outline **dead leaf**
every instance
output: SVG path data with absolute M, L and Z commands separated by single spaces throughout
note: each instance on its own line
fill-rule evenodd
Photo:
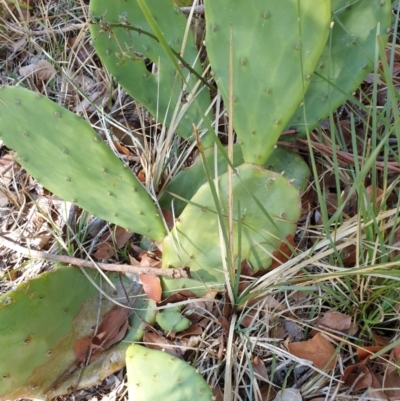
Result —
M 265 384 L 260 388 L 261 398 L 264 401 L 272 401 L 276 396 L 276 391 L 273 386 L 269 384 Z
M 19 73 L 24 77 L 30 75 L 34 75 L 38 79 L 42 81 L 49 80 L 55 76 L 57 72 L 53 66 L 46 60 L 39 60 L 27 66 L 19 68 Z
M 270 382 L 270 374 L 265 366 L 264 362 L 256 356 L 256 357 L 253 358 L 251 362 L 252 366 L 257 378 L 261 380 L 263 380 L 267 382 Z
M 146 254 L 143 254 L 140 260 L 142 266 L 153 267 L 161 268 L 161 260 L 156 259 L 152 257 L 149 253 L 144 253 Z
M 125 336 L 129 323 L 129 316 L 131 312 L 130 309 L 119 306 L 115 306 L 105 314 L 92 340 L 92 344 L 91 346 L 93 351 L 89 361 L 90 363 L 99 357 L 103 351 L 122 340 Z
M 126 147 L 122 145 L 117 141 L 113 141 L 114 145 L 120 154 L 122 154 L 126 156 L 134 156 L 134 154 Z
M 253 309 L 251 310 L 247 310 L 243 315 L 239 322 L 241 326 L 248 328 L 252 326 L 253 326 L 260 314 L 259 312 Z
M 357 354 L 358 358 L 360 361 L 369 360 L 373 354 L 374 354 L 384 348 L 384 346 L 367 346 L 363 347 L 357 348 Z
M 218 386 L 217 386 L 212 389 L 214 398 L 212 398 L 216 401 L 224 401 L 224 397 L 221 388 Z
M 169 303 L 176 303 L 185 301 L 189 299 L 193 299 L 198 297 L 193 293 L 187 290 L 180 290 L 179 293 L 173 294 L 168 297 L 158 304 L 158 306 L 164 306 L 168 304 Z
M 348 333 L 352 326 L 352 317 L 342 313 L 338 312 L 327 312 L 322 319 L 319 320 L 317 324 L 318 327 L 323 327 L 337 331 L 343 332 L 344 333 Z
M 288 341 L 285 342 L 285 346 L 286 346 L 289 352 L 297 357 L 311 361 L 319 369 L 330 370 L 335 367 L 337 358 L 335 354 L 335 349 L 331 342 L 327 339 L 320 333 L 319 333 L 308 341 L 288 343 Z
M 160 279 L 159 277 L 152 276 L 150 275 L 142 274 L 138 277 L 140 277 L 140 281 L 143 287 L 144 292 L 145 292 L 149 299 L 156 301 L 154 302 L 159 302 L 161 301 L 162 293 L 162 289 Z
M 362 389 L 365 389 L 370 387 L 372 383 L 372 376 L 370 371 L 368 367 L 366 366 L 367 360 L 364 361 L 347 367 L 346 367 L 342 376 L 341 379 L 347 386 L 352 388 L 356 392 Z
M 162 213 L 165 221 L 169 230 L 172 230 L 174 226 L 175 222 L 174 220 L 174 216 L 172 212 L 168 210 L 164 209 L 162 209 Z
M 171 341 L 152 331 L 150 332 L 146 332 L 144 335 L 143 341 L 146 346 L 151 349 L 158 350 L 165 350 L 167 353 L 180 359 L 183 359 L 178 347 Z
M 279 266 L 284 263 L 292 256 L 292 252 L 291 247 L 295 249 L 294 237 L 293 233 L 292 235 L 287 236 L 285 241 L 282 242 L 278 250 L 272 253 L 272 259 L 271 268 L 273 269 Z
M 383 200 L 383 191 L 381 188 L 377 187 L 375 189 L 375 194 L 373 190 L 374 189 L 372 185 L 369 185 L 366 189 L 367 199 L 364 199 L 365 203 L 365 206 L 368 207 L 368 204 L 372 204 L 373 208 L 374 208 L 375 212 L 381 207 Z
M 192 325 L 187 329 L 178 333 L 175 334 L 175 338 L 181 339 L 182 338 L 192 336 L 200 336 L 203 332 L 203 328 L 200 326 L 196 324 Z
M 383 388 L 387 389 L 386 391 L 385 389 L 385 394 L 391 399 L 396 400 L 400 400 L 400 378 L 398 372 L 398 368 L 392 365 L 388 365 L 384 375 L 383 384 Z
M 121 249 L 122 247 L 126 245 L 127 241 L 132 237 L 133 233 L 126 229 L 121 227 L 116 227 L 112 234 L 107 232 L 101 237 L 101 242 L 93 256 L 99 259 L 108 259 L 115 255 L 117 249 Z

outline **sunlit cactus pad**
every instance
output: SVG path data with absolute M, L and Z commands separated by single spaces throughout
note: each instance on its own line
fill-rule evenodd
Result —
M 240 259 L 248 259 L 256 271 L 263 268 L 268 268 L 271 263 L 271 253 L 275 252 L 288 235 L 294 232 L 300 213 L 300 199 L 297 189 L 283 176 L 254 165 L 244 164 L 237 168 L 233 178 L 234 240 L 235 258 L 238 259 L 240 250 Z M 223 283 L 222 247 L 219 233 L 216 209 L 209 184 L 205 183 L 195 194 L 176 222 L 175 226 L 163 243 L 163 267 L 190 266 L 192 278 L 208 283 Z M 226 228 L 228 212 L 228 195 L 227 172 L 218 178 L 215 183 L 218 187 L 219 197 Z M 238 242 L 239 235 L 238 228 L 238 220 L 240 220 L 240 233 L 241 241 L 240 248 Z M 240 213 L 238 204 L 240 201 Z
M 196 192 L 207 180 L 204 170 L 202 158 L 199 155 L 191 166 L 179 172 L 170 182 L 162 194 L 159 200 L 160 206 L 165 209 L 174 210 L 175 216 L 179 216 L 188 203 L 190 199 Z M 310 173 L 309 167 L 302 157 L 295 153 L 287 149 L 278 147 L 274 149 L 264 165 L 265 168 L 274 172 L 281 173 L 296 187 L 301 195 L 304 192 L 308 184 Z M 218 171 L 219 176 L 227 171 L 228 164 L 225 158 L 219 150 L 217 153 L 216 163 L 217 167 L 215 169 L 215 157 L 214 148 L 205 149 L 205 158 L 209 171 Z M 235 143 L 233 155 L 233 167 L 239 166 L 244 163 L 240 145 Z
M 186 401 L 190 400 L 203 401 L 209 401 L 214 400 L 212 390 L 202 376 L 195 369 L 184 361 L 170 355 L 163 351 L 149 349 L 137 344 L 133 344 L 128 349 L 126 353 L 126 360 L 128 379 L 128 387 L 129 399 L 133 401 L 152 401 L 156 400 L 171 401 Z

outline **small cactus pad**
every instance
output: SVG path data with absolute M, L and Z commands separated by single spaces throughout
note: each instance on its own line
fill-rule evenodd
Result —
M 391 25 L 391 10 L 392 6 L 390 0 L 360 0 L 356 1 L 342 0 L 332 0 L 332 9 L 333 15 L 332 20 L 334 24 L 328 41 L 315 70 L 320 76 L 313 74 L 309 87 L 305 95 L 304 103 L 299 107 L 287 127 L 298 129 L 302 134 L 306 132 L 306 121 L 310 132 L 313 129 L 336 108 L 352 97 L 352 92 L 355 91 L 374 66 L 377 30 L 379 25 L 381 39 L 386 42 Z M 306 120 L 304 118 L 304 106 L 305 105 Z
M 130 400 L 139 401 L 152 401 L 156 400 L 171 401 L 186 401 L 190 400 L 203 401 L 210 401 L 214 399 L 212 391 L 208 384 L 196 369 L 185 362 L 163 351 L 149 349 L 140 345 L 134 344 L 127 349 L 126 356 L 126 361 L 128 380 L 128 391 Z
M 128 343 L 124 342 L 113 345 L 102 353 L 98 359 L 84 368 L 75 369 L 76 354 L 74 350 L 79 339 L 88 338 L 96 324 L 115 304 L 107 298 L 102 296 L 88 278 L 78 268 L 70 267 L 43 274 L 37 278 L 18 286 L 16 290 L 8 292 L 0 297 L 0 400 L 23 398 L 44 399 L 67 393 L 77 388 L 82 388 L 94 385 L 113 372 L 124 366 L 124 356 Z M 87 274 L 102 290 L 110 298 L 126 304 L 124 287 L 133 304 L 140 291 L 137 284 L 123 279 L 123 287 L 117 274 L 107 275 L 114 284 L 115 288 L 106 283 L 97 272 L 88 270 Z M 130 329 L 124 337 L 129 341 L 138 341 L 143 337 L 143 321 L 153 323 L 155 315 L 154 303 L 140 297 L 134 305 L 141 318 L 132 313 L 130 320 Z
M 302 100 L 304 92 L 308 85 L 320 55 L 324 48 L 329 34 L 330 14 L 330 1 L 326 0 L 253 0 L 250 7 L 247 1 L 214 0 L 205 2 L 206 22 L 206 48 L 216 82 L 227 106 L 229 102 L 229 92 L 230 52 L 232 57 L 233 91 L 233 125 L 241 143 L 245 162 L 263 165 L 272 151 L 282 131 Z
M 188 203 L 174 196 L 176 195 L 189 201 L 196 192 L 207 180 L 204 171 L 202 159 L 199 155 L 193 164 L 189 167 L 179 172 L 171 181 L 163 192 L 159 200 L 160 208 L 171 210 L 173 205 L 175 216 L 179 216 Z M 297 188 L 300 194 L 304 192 L 308 184 L 308 179 L 310 175 L 309 167 L 302 157 L 292 151 L 279 147 L 273 149 L 272 153 L 264 164 L 265 168 L 277 173 L 282 173 L 287 179 L 291 181 L 294 187 Z M 240 145 L 235 143 L 233 155 L 233 165 L 236 167 L 244 163 Z M 206 162 L 210 171 L 215 172 L 214 163 L 214 148 L 210 148 L 205 150 Z M 220 175 L 227 171 L 227 161 L 219 151 L 217 157 L 217 170 Z
M 2 87 L 0 91 L 0 136 L 6 145 L 17 152 L 16 160 L 39 182 L 59 197 L 75 203 L 96 216 L 130 230 L 161 241 L 165 234 L 165 228 L 152 199 L 135 176 L 113 153 L 98 134 L 80 117 L 44 97 L 20 87 Z
M 124 87 L 128 94 L 143 105 L 160 123 L 169 126 L 176 106 L 180 105 L 180 112 L 185 111 L 175 131 L 184 138 L 188 138 L 193 135 L 192 123 L 196 124 L 200 129 L 207 128 L 211 120 L 204 114 L 210 105 L 210 98 L 207 90 L 194 89 L 199 79 L 192 73 L 186 80 L 188 85 L 182 94 L 183 81 L 171 60 L 161 45 L 154 39 L 145 34 L 128 29 L 128 26 L 139 28 L 149 33 L 154 34 L 136 0 L 122 1 L 113 1 L 110 7 L 110 0 L 91 0 L 89 8 L 95 22 L 90 27 L 91 34 L 96 51 L 104 64 L 120 85 Z M 181 53 L 186 30 L 187 20 L 176 5 L 170 0 L 147 0 L 146 5 L 151 11 L 168 45 L 177 53 Z M 183 55 L 185 62 L 201 74 L 202 72 L 193 33 L 189 29 Z M 212 144 L 212 138 L 205 136 L 203 140 L 206 147 Z M 156 66 L 156 71 L 149 71 L 149 60 Z M 183 76 L 188 77 L 188 69 L 182 68 Z M 202 123 L 202 119 L 207 119 L 207 124 Z M 126 24 L 118 27 L 114 24 Z
M 255 271 L 269 267 L 271 263 L 271 254 L 278 249 L 282 241 L 290 234 L 294 232 L 300 213 L 300 199 L 297 189 L 282 175 L 268 171 L 261 167 L 248 164 L 244 164 L 237 168 L 233 178 L 234 230 L 234 244 L 235 258 L 238 258 L 238 218 L 241 222 L 241 259 L 248 259 Z M 175 223 L 175 226 L 163 243 L 163 267 L 189 266 L 192 278 L 210 284 L 223 282 L 223 275 L 221 247 L 216 209 L 208 182 L 206 183 L 196 193 Z M 225 173 L 214 181 L 218 188 L 223 216 L 228 216 L 228 195 L 227 174 Z M 265 215 L 253 197 L 260 203 L 268 214 L 269 218 Z M 238 212 L 238 201 L 240 201 L 240 216 Z
M 182 307 L 178 306 L 168 305 L 170 306 L 158 312 L 156 316 L 156 321 L 158 324 L 164 331 L 177 333 L 185 330 L 189 328 L 191 324 L 191 321 L 182 315 L 181 312 Z

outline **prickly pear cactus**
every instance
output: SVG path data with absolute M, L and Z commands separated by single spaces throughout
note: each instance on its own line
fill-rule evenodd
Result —
M 270 254 L 279 248 L 281 241 L 294 232 L 300 213 L 300 199 L 297 189 L 282 175 L 268 171 L 259 166 L 244 164 L 237 168 L 233 180 L 234 218 L 234 241 L 235 257 L 238 258 L 238 218 L 241 222 L 241 259 L 248 259 L 255 271 L 264 268 L 268 268 L 271 262 Z M 163 267 L 178 266 L 189 266 L 192 278 L 209 284 L 224 282 L 223 276 L 221 247 L 216 210 L 208 183 L 206 183 L 195 194 L 176 222 L 175 226 L 163 243 Z M 218 188 L 223 215 L 227 216 L 228 212 L 227 201 L 228 197 L 227 174 L 222 174 L 215 182 Z M 249 194 L 253 195 L 261 204 L 273 222 L 265 215 L 256 202 Z M 237 204 L 240 199 L 240 215 Z
M 74 202 L 94 215 L 138 233 L 146 235 L 154 239 L 162 240 L 166 232 L 163 223 L 151 198 L 142 185 L 134 175 L 113 153 L 98 134 L 80 117 L 44 97 L 20 87 L 2 87 L 0 91 L 0 136 L 7 146 L 17 151 L 16 160 L 36 179 L 47 188 L 65 200 Z
M 189 328 L 192 322 L 181 314 L 182 306 L 177 306 L 169 305 L 168 307 L 160 311 L 156 316 L 156 321 L 158 324 L 164 331 L 177 333 L 185 330 Z
M 189 201 L 196 192 L 207 180 L 204 171 L 202 158 L 198 156 L 193 164 L 189 167 L 179 172 L 171 181 L 163 192 L 159 200 L 161 208 L 170 210 L 174 210 L 175 216 L 179 216 L 188 203 L 183 200 L 176 197 L 176 195 Z M 300 194 L 304 192 L 308 184 L 310 173 L 307 163 L 297 154 L 289 150 L 279 147 L 274 149 L 264 165 L 265 168 L 274 172 L 283 174 L 287 179 L 291 181 L 294 187 L 297 188 Z M 210 148 L 205 150 L 206 162 L 210 171 L 215 172 L 215 157 L 214 148 Z M 227 171 L 227 162 L 221 152 L 217 152 L 217 169 L 219 176 Z M 233 163 L 234 167 L 240 166 L 243 162 L 242 152 L 239 144 L 235 144 L 233 154 Z
M 174 357 L 163 351 L 149 349 L 137 344 L 133 344 L 128 349 L 126 353 L 126 360 L 128 380 L 128 391 L 130 400 L 139 401 L 151 401 L 160 399 L 166 401 L 185 401 L 189 400 L 204 401 L 210 401 L 214 399 L 213 394 L 211 389 L 203 378 L 194 368 L 178 358 Z
M 102 61 L 110 72 L 132 97 L 143 105 L 160 123 L 169 126 L 176 105 L 180 105 L 181 120 L 175 131 L 185 139 L 193 134 L 192 123 L 198 125 L 199 129 L 208 128 L 211 120 L 204 114 L 210 105 L 210 98 L 207 90 L 198 91 L 203 85 L 195 90 L 198 80 L 192 73 L 186 81 L 188 85 L 182 93 L 184 83 L 170 59 L 160 44 L 155 39 L 127 28 L 129 26 L 139 28 L 149 33 L 154 34 L 139 5 L 137 0 L 123 1 L 114 1 L 111 8 L 109 0 L 90 0 L 90 11 L 93 17 L 99 23 L 91 24 L 90 29 L 94 46 Z M 171 0 L 147 0 L 146 5 L 151 11 L 160 28 L 165 39 L 173 50 L 182 55 L 186 63 L 192 67 L 201 75 L 202 71 L 198 57 L 198 53 L 192 32 L 189 29 L 183 52 L 182 48 L 187 22 L 180 10 Z M 209 147 L 212 143 L 211 132 L 208 137 L 203 138 L 204 146 Z M 156 71 L 148 71 L 148 59 L 156 66 Z M 186 78 L 188 75 L 188 70 L 183 67 L 182 72 Z M 112 24 L 125 24 L 125 26 L 112 26 Z M 202 123 L 203 119 L 207 119 L 207 124 Z
M 269 0 L 253 0 L 250 8 L 248 2 L 227 0 L 210 0 L 205 2 L 206 22 L 206 42 L 207 52 L 218 87 L 227 106 L 229 102 L 229 89 L 230 53 L 232 53 L 233 93 L 233 124 L 241 144 L 245 162 L 261 165 L 265 163 L 283 130 L 300 103 L 312 76 L 319 57 L 325 46 L 329 31 L 331 9 L 329 0 L 287 0 L 283 1 Z
M 143 337 L 143 322 L 153 323 L 155 316 L 154 304 L 146 299 L 138 298 L 135 307 L 139 316 L 132 314 L 130 320 L 130 329 L 124 337 L 126 341 L 114 345 L 104 351 L 93 363 L 83 367 L 76 366 L 77 357 L 76 350 L 80 339 L 84 339 L 93 332 L 93 328 L 109 310 L 116 306 L 110 299 L 126 304 L 125 293 L 117 273 L 108 275 L 109 279 L 114 283 L 115 289 L 105 282 L 98 273 L 87 271 L 88 276 L 103 290 L 103 297 L 84 274 L 77 268 L 69 267 L 46 273 L 20 286 L 14 291 L 8 292 L 0 297 L 0 400 L 23 398 L 44 399 L 67 393 L 75 389 L 94 385 L 124 365 L 124 355 L 129 341 L 138 341 Z M 139 290 L 138 285 L 123 279 L 125 289 L 131 298 L 131 302 L 138 297 Z
M 391 0 L 385 0 L 380 1 L 362 0 L 352 1 L 346 0 L 332 0 L 333 24 L 329 38 L 315 70 L 317 74 L 313 74 L 304 100 L 290 121 L 288 127 L 298 129 L 302 134 L 306 132 L 306 121 L 310 132 L 315 127 L 334 110 L 352 96 L 352 92 L 358 88 L 361 83 L 373 68 L 376 49 L 376 39 L 378 26 L 382 41 L 386 43 L 391 25 Z

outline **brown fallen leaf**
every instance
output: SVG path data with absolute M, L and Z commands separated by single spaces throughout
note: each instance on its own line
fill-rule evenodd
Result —
M 292 234 L 288 236 L 287 236 L 285 241 L 282 242 L 278 250 L 272 253 L 272 260 L 271 267 L 269 268 L 273 269 L 279 266 L 284 263 L 291 257 L 293 253 L 292 252 L 291 247 L 294 248 L 296 247 L 294 240 L 294 235 Z
M 255 374 L 256 374 L 257 379 L 267 381 L 265 382 L 270 382 L 270 374 L 265 366 L 264 362 L 256 356 L 251 361 L 252 366 Z
M 126 147 L 120 144 L 121 143 L 117 141 L 113 141 L 114 145 L 120 154 L 122 154 L 128 156 L 134 156 L 134 154 Z
M 354 392 L 356 392 L 362 389 L 365 389 L 370 387 L 372 383 L 372 376 L 368 366 L 366 366 L 368 359 L 366 359 L 359 363 L 346 367 L 341 378 L 347 386 L 352 388 Z
M 385 390 L 385 394 L 392 400 L 400 400 L 400 377 L 398 372 L 398 368 L 396 366 L 390 365 L 388 364 L 387 368 L 384 375 L 383 382 L 383 388 L 387 390 Z
M 40 60 L 19 69 L 19 73 L 24 77 L 30 75 L 34 75 L 38 79 L 42 81 L 49 80 L 55 76 L 57 72 L 53 66 L 46 60 Z
M 269 384 L 265 384 L 260 388 L 261 398 L 264 401 L 273 401 L 276 396 L 276 391 L 273 386 Z
M 116 227 L 112 233 L 107 232 L 101 237 L 101 242 L 93 256 L 99 259 L 108 259 L 115 255 L 117 249 L 121 249 L 133 235 L 133 233 L 126 229 L 121 227 Z
M 251 310 L 247 310 L 245 314 L 243 314 L 243 317 L 241 317 L 239 322 L 241 326 L 248 328 L 254 325 L 254 324 L 257 320 L 257 319 L 260 315 L 261 314 L 257 311 L 253 309 Z
M 150 275 L 142 274 L 139 276 L 143 287 L 144 292 L 145 292 L 149 299 L 153 300 L 156 302 L 160 302 L 162 297 L 162 289 L 160 279 L 159 277 L 152 276 Z
M 167 353 L 180 359 L 183 359 L 180 351 L 178 347 L 173 342 L 158 334 L 152 331 L 149 331 L 144 334 L 143 342 L 148 348 L 156 350 L 165 350 Z
M 131 313 L 131 310 L 127 308 L 119 306 L 115 306 L 105 314 L 92 340 L 91 346 L 92 350 L 92 355 L 90 356 L 89 363 L 92 362 L 100 356 L 103 351 L 122 340 L 125 336 L 129 323 L 129 317 Z
M 175 333 L 175 338 L 181 339 L 185 337 L 196 336 L 200 336 L 203 332 L 204 331 L 202 327 L 196 324 L 192 325 L 187 329 L 178 333 Z
M 78 339 L 74 345 L 74 349 L 75 361 L 66 368 L 61 374 L 52 384 L 46 392 L 51 389 L 56 389 L 60 386 L 80 368 L 80 367 L 88 365 L 100 357 L 102 352 L 123 339 L 128 328 L 130 310 L 126 308 L 118 306 L 115 306 L 103 316 L 103 318 L 94 336 L 85 336 Z
M 290 353 L 300 358 L 312 361 L 315 366 L 319 369 L 330 370 L 334 368 L 336 364 L 337 358 L 335 354 L 335 349 L 331 342 L 327 339 L 320 333 L 314 336 L 314 337 L 307 341 L 289 343 L 287 339 L 285 342 L 285 345 Z
M 323 317 L 323 318 L 318 321 L 317 326 L 326 328 L 345 333 L 349 333 L 349 331 L 352 327 L 352 317 L 348 315 L 338 312 L 327 312 Z
M 365 346 L 363 347 L 357 348 L 357 354 L 359 361 L 369 360 L 373 354 L 379 351 L 385 347 L 383 346 Z

